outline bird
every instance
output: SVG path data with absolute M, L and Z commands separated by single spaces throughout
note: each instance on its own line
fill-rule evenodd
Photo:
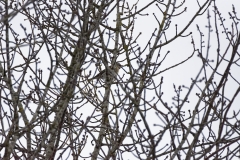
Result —
M 95 79 L 100 80 L 104 80 L 105 82 L 106 78 L 106 72 L 111 80 L 111 78 L 115 78 L 115 80 L 119 71 L 119 69 L 123 66 L 118 62 L 116 62 L 113 66 L 109 66 L 109 69 L 107 73 L 106 70 L 107 69 L 105 69 L 100 72 L 95 76 L 93 78 L 89 79 L 90 81 Z

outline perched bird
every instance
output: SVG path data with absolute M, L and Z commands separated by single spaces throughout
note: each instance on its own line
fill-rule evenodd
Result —
M 109 66 L 109 69 L 107 73 L 105 68 L 103 71 L 102 69 L 102 71 L 92 78 L 88 80 L 93 80 L 95 79 L 100 80 L 104 80 L 105 82 L 106 78 L 106 73 L 108 74 L 107 77 L 108 75 L 110 79 L 113 78 L 115 78 L 116 80 L 117 75 L 119 71 L 119 70 L 122 66 L 120 63 L 116 62 L 113 66 Z

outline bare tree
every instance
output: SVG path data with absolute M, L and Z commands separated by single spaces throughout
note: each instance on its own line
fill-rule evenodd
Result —
M 141 1 L 113 0 L 96 0 L 30 1 L 1 1 L 1 30 L 0 101 L 0 147 L 1 159 L 107 159 L 145 159 L 149 160 L 156 159 L 235 159 L 240 158 L 240 117 L 237 102 L 240 90 L 239 61 L 240 57 L 238 47 L 240 43 L 239 20 L 234 4 L 226 22 L 215 0 L 195 1 L 197 9 L 187 23 L 173 24 L 174 20 L 179 20 L 186 15 L 191 8 L 187 2 L 172 0 L 164 1 L 158 0 L 146 1 L 143 6 Z M 195 74 L 190 84 L 185 84 L 167 89 L 175 92 L 170 103 L 164 90 L 167 73 L 191 61 L 197 60 L 202 66 L 191 67 Z M 180 39 L 192 42 L 186 47 L 189 51 L 185 59 L 177 59 L 176 63 L 164 66 L 168 56 L 172 54 L 170 45 Z M 145 29 L 141 33 L 137 32 L 137 20 L 146 16 L 155 18 L 153 23 L 155 30 L 151 30 L 151 34 L 145 37 L 144 45 L 140 44 L 139 38 L 151 27 Z M 197 25 L 197 32 L 192 32 L 190 27 L 197 23 L 197 18 L 206 16 L 205 22 L 206 28 L 201 25 Z M 156 9 L 154 14 L 146 14 L 151 6 Z M 172 80 L 173 85 L 178 82 L 177 78 Z M 20 26 L 16 23 L 21 20 Z

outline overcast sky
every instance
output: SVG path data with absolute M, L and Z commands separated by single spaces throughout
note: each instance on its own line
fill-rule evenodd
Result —
M 164 94 L 163 98 L 170 104 L 172 103 L 172 97 L 174 96 L 173 83 L 177 86 L 182 85 L 190 86 L 191 82 L 191 78 L 195 78 L 202 64 L 201 60 L 197 56 L 196 52 L 195 55 L 188 61 L 182 65 L 175 68 L 162 74 L 164 77 L 164 83 L 163 88 Z M 139 32 L 143 32 L 142 33 L 137 42 L 141 48 L 144 48 L 151 36 L 154 30 L 158 25 L 153 15 L 154 12 L 159 21 L 162 17 L 161 13 L 158 9 L 155 4 L 154 4 L 141 14 L 149 14 L 148 16 L 144 16 L 136 18 L 135 31 L 135 35 L 138 35 Z M 161 54 L 164 55 L 167 51 L 171 51 L 169 55 L 162 65 L 162 70 L 163 70 L 189 57 L 192 53 L 191 36 L 186 37 L 188 38 L 179 38 L 175 41 L 166 46 L 162 48 Z M 195 0 L 186 0 L 187 11 L 180 16 L 172 19 L 172 24 L 167 32 L 168 39 L 175 35 L 175 24 L 179 25 L 178 26 L 178 31 L 180 31 L 189 21 L 197 10 L 199 6 Z M 204 34 L 205 42 L 208 42 L 207 28 L 205 27 L 208 23 L 206 12 L 202 16 L 198 17 L 191 26 L 184 34 L 186 35 L 192 32 L 192 36 L 194 40 L 197 47 L 199 47 L 199 33 L 197 30 L 196 24 L 198 24 L 201 30 Z M 239 0 L 234 0 L 220 1 L 220 0 L 216 2 L 219 3 L 218 8 L 222 15 L 226 20 L 226 24 L 228 28 L 231 28 L 231 21 L 229 18 L 228 12 L 232 11 L 232 4 L 235 4 L 236 11 L 240 11 L 240 5 Z M 19 15 L 15 17 L 11 23 L 13 28 L 17 31 L 21 38 L 25 37 L 24 33 L 19 24 L 27 24 L 23 17 Z M 210 59 L 215 59 L 216 55 L 216 49 L 217 45 L 215 32 L 213 27 L 213 31 L 211 34 L 211 48 Z M 234 80 L 228 79 L 233 82 L 226 89 L 227 97 L 231 98 L 233 93 L 238 85 L 238 84 L 233 81 Z M 191 109 L 195 106 L 198 99 L 196 95 L 192 94 L 190 101 L 190 103 L 186 106 L 185 110 Z M 44 52 L 41 58 L 40 68 L 47 72 L 47 68 L 49 64 L 48 59 L 44 58 Z M 224 33 L 221 36 L 221 48 L 225 50 L 227 43 Z M 156 123 L 155 115 L 153 111 L 151 115 L 148 116 L 150 124 Z M 211 16 L 211 22 L 214 26 L 214 19 L 213 7 L 209 7 L 209 12 Z M 233 68 L 231 71 L 234 75 L 239 74 L 238 80 L 240 80 L 240 73 L 239 68 Z M 148 1 L 141 0 L 139 1 L 138 10 L 143 6 L 145 6 Z M 236 99 L 235 104 L 237 110 L 239 109 L 240 97 Z M 110 24 L 115 17 L 115 15 L 111 15 L 109 21 Z M 154 91 L 152 94 L 148 94 L 150 100 L 154 95 Z M 129 5 L 133 4 L 134 0 L 129 0 Z M 89 150 L 91 150 L 93 146 L 89 145 Z M 194 92 L 199 93 L 196 87 Z M 31 33 L 31 30 L 27 30 L 27 32 Z M 120 74 L 124 72 L 125 71 L 121 70 Z M 216 80 L 219 80 L 219 77 L 216 77 Z M 89 115 L 85 114 L 86 118 Z M 167 144 L 170 141 L 166 141 Z M 86 151 L 86 154 L 90 153 Z M 30 29 L 30 26 L 27 27 Z M 224 69 L 224 66 L 221 67 Z M 239 18 L 240 16 L 238 12 Z

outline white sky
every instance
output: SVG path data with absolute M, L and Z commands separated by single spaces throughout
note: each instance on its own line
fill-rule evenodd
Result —
M 164 93 L 163 97 L 170 105 L 172 102 L 172 98 L 174 94 L 173 83 L 178 87 L 180 85 L 184 85 L 189 86 L 191 82 L 190 78 L 194 78 L 198 72 L 202 63 L 195 52 L 195 55 L 187 62 L 182 65 L 164 73 L 159 77 L 164 76 L 164 82 L 163 89 Z M 162 49 L 161 53 L 166 53 L 169 49 L 170 53 L 169 55 L 162 65 L 162 69 L 169 67 L 189 57 L 192 53 L 191 36 L 187 38 L 179 38 L 170 44 L 166 46 Z M 160 21 L 162 17 L 155 4 L 146 10 L 143 14 L 147 13 L 150 15 L 136 18 L 135 31 L 135 35 L 138 35 L 139 32 L 143 32 L 142 33 L 137 42 L 143 49 L 147 43 L 147 40 L 151 37 L 152 33 L 157 26 L 156 20 L 153 15 L 154 12 Z M 178 32 L 189 22 L 189 20 L 196 11 L 198 6 L 195 0 L 186 0 L 187 12 L 178 17 L 172 20 L 172 25 L 167 33 L 168 38 L 175 35 L 175 24 L 178 24 Z M 189 32 L 193 32 L 192 36 L 195 41 L 196 46 L 199 47 L 199 34 L 197 31 L 196 24 L 198 24 L 200 28 L 204 33 L 205 43 L 206 44 L 208 39 L 206 26 L 208 23 L 206 12 L 204 15 L 197 18 L 185 34 L 188 34 Z M 228 12 L 232 11 L 232 4 L 235 4 L 236 11 L 240 11 L 240 6 L 238 0 L 233 0 L 223 1 L 217 1 L 219 4 L 219 9 L 223 17 L 225 17 L 227 23 L 225 23 L 230 30 L 232 21 L 229 18 Z M 18 16 L 11 22 L 13 28 L 20 34 L 20 38 L 26 37 L 24 36 L 23 31 L 20 27 L 20 23 L 22 24 L 26 24 L 26 22 L 22 16 Z M 215 59 L 216 53 L 216 39 L 215 30 L 213 30 L 211 40 L 210 59 Z M 196 105 L 197 97 L 195 94 L 200 92 L 195 88 L 192 95 L 190 98 L 191 103 L 187 105 L 184 109 L 187 112 L 188 109 L 192 109 Z M 226 94 L 228 98 L 231 98 L 235 90 L 238 85 L 229 78 L 230 85 L 226 88 Z M 45 58 L 45 53 L 42 53 L 43 57 L 39 57 L 41 58 L 40 68 L 44 70 L 45 74 L 47 71 L 47 67 L 49 64 L 49 60 Z M 153 111 L 148 117 L 149 124 L 156 123 L 156 117 Z M 225 38 L 225 35 L 221 35 L 221 44 L 222 49 L 225 49 L 227 42 Z M 239 81 L 240 77 L 236 77 L 237 74 L 240 74 L 239 68 L 233 68 L 231 71 Z M 235 109 L 239 111 L 240 97 L 239 95 L 235 103 Z M 140 0 L 138 7 L 138 9 L 145 5 L 147 1 Z M 211 6 L 209 9 L 211 16 L 212 21 L 210 22 L 214 25 L 213 21 L 214 15 L 212 11 L 213 9 Z M 86 150 L 86 156 L 90 153 L 92 148 L 91 143 Z M 85 111 L 90 111 L 88 104 L 82 109 Z M 151 99 L 154 95 L 154 93 L 149 93 L 147 98 Z M 31 33 L 30 26 L 26 32 Z M 84 113 L 85 119 L 89 114 Z M 112 21 L 110 16 L 109 23 Z M 129 0 L 129 2 L 134 2 L 133 0 Z M 217 80 L 220 78 L 216 76 Z M 226 66 L 222 66 L 223 69 Z M 159 128 L 155 130 L 157 132 Z M 115 18 L 114 15 L 111 17 Z M 121 70 L 120 74 L 123 73 Z M 238 14 L 240 18 L 240 14 L 238 13 Z M 169 141 L 164 142 L 168 143 Z

